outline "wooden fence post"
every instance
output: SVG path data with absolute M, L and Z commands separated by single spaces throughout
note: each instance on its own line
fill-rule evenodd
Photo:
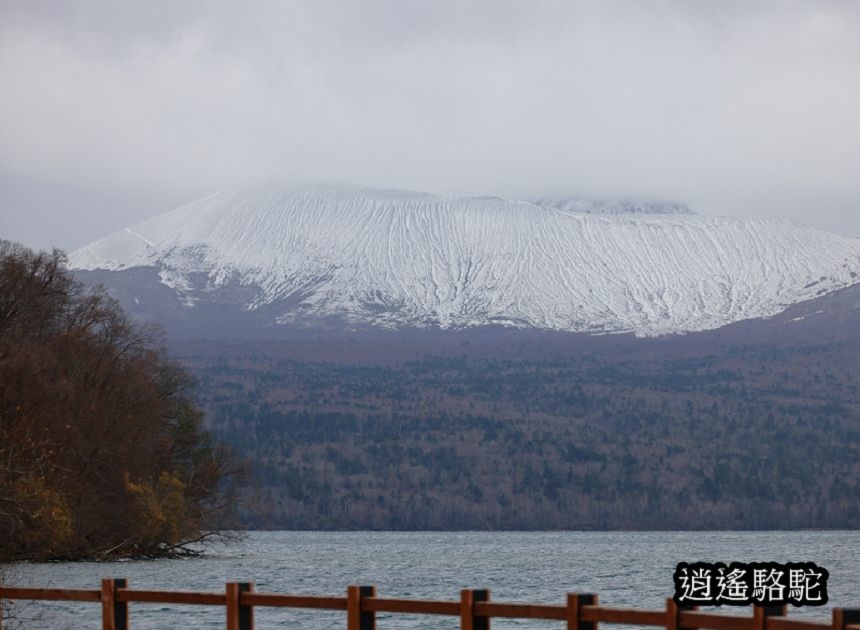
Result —
M 255 589 L 253 583 L 247 582 L 232 582 L 226 584 L 226 604 L 227 630 L 253 630 L 254 626 L 254 620 L 253 607 L 241 604 L 241 594 L 247 592 L 251 592 Z
M 567 630 L 597 630 L 597 622 L 590 622 L 582 620 L 582 607 L 588 605 L 597 605 L 599 597 L 595 594 L 574 594 L 572 593 L 567 595 Z
M 860 624 L 860 609 L 852 609 L 834 608 L 832 611 L 832 626 L 833 630 L 845 630 L 846 625 Z
M 101 580 L 102 623 L 104 630 L 128 630 L 129 626 L 128 604 L 125 602 L 119 602 L 116 597 L 118 588 L 127 588 L 127 581 L 124 579 L 106 579 Z
M 697 609 L 697 607 L 693 605 L 678 605 L 673 598 L 668 598 L 666 601 L 666 630 L 688 630 L 683 627 L 681 623 L 680 616 L 682 611 L 692 611 Z
M 787 611 L 787 606 L 760 606 L 756 605 L 753 609 L 753 615 L 752 630 L 766 630 L 767 620 L 770 617 L 785 616 Z
M 362 600 L 366 597 L 375 597 L 376 591 L 375 586 L 364 586 L 352 585 L 347 587 L 347 630 L 376 630 L 376 616 L 374 611 L 362 611 Z
M 489 601 L 490 597 L 490 591 L 485 589 L 476 590 L 468 589 L 461 590 L 461 622 L 460 626 L 461 630 L 490 630 L 490 618 L 486 617 L 479 617 L 475 615 L 474 606 L 475 603 Z

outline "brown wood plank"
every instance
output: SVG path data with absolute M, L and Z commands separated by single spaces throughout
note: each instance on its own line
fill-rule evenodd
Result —
M 247 592 L 253 592 L 254 587 L 253 583 L 247 582 L 227 582 L 225 592 L 226 624 L 227 630 L 254 630 L 254 620 L 253 607 L 241 604 L 241 594 Z
M 217 605 L 222 606 L 226 605 L 226 593 L 174 591 L 117 589 L 117 601 L 124 602 L 134 602 L 197 605 Z
M 680 616 L 681 612 L 686 611 L 694 611 L 698 609 L 698 606 L 688 604 L 680 605 L 675 602 L 673 598 L 667 598 L 666 603 L 666 620 L 665 624 L 666 630 L 687 630 L 681 625 Z
M 226 630 L 240 630 L 239 611 L 239 587 L 238 583 L 227 583 L 225 591 Z
M 772 617 L 767 619 L 766 626 L 767 630 L 831 630 L 832 626 L 830 622 L 818 622 L 805 620 L 793 619 L 786 617 Z
M 128 584 L 126 579 L 115 578 L 102 580 L 103 627 L 112 630 L 128 630 L 129 626 L 129 613 L 128 604 L 124 602 L 120 602 L 117 597 L 117 593 L 121 589 L 127 588 Z M 107 616 L 111 617 L 111 621 L 106 621 Z
M 474 607 L 475 614 L 480 617 L 539 619 L 562 620 L 566 619 L 567 607 L 555 605 L 542 605 L 515 603 L 481 602 L 475 602 Z
M 636 625 L 665 626 L 666 622 L 666 610 L 657 610 L 603 607 L 586 605 L 582 607 L 581 617 L 583 621 L 615 623 L 619 623 Z
M 714 630 L 752 630 L 753 626 L 753 618 L 749 616 L 726 615 L 702 612 L 700 611 L 680 611 L 680 623 L 683 628 L 692 628 Z
M 583 618 L 583 612 L 586 607 L 591 607 L 595 608 L 598 606 L 599 598 L 597 594 L 589 593 L 569 593 L 567 597 L 566 625 L 569 630 L 597 630 L 598 625 L 596 621 L 588 621 Z
M 311 609 L 347 610 L 347 599 L 343 597 L 292 595 L 258 592 L 241 593 L 241 601 L 244 606 L 260 606 Z
M 854 628 L 860 627 L 860 609 L 846 609 L 841 607 L 832 609 L 832 621 L 831 626 L 832 630 L 854 630 Z
M 2 587 L 0 590 L 0 597 L 10 600 L 27 600 L 60 601 L 97 602 L 101 602 L 101 590 L 95 590 L 59 589 L 37 588 L 7 587 Z
M 787 611 L 787 606 L 783 605 L 781 606 L 754 606 L 753 611 L 753 622 L 752 622 L 754 630 L 766 630 L 766 625 L 769 618 L 780 617 L 785 618 Z
M 480 617 L 476 614 L 475 609 L 476 603 L 489 601 L 490 597 L 490 591 L 482 589 L 463 589 L 461 592 L 460 609 L 460 616 L 461 620 L 460 625 L 461 630 L 489 630 L 490 626 L 490 620 L 486 617 Z
M 666 599 L 666 609 L 665 613 L 666 617 L 665 626 L 666 630 L 681 630 L 679 614 L 680 614 L 680 606 L 671 598 Z
M 460 609 L 460 616 L 461 620 L 460 625 L 460 630 L 474 630 L 472 617 L 473 595 L 472 591 L 464 588 L 461 592 Z
M 433 600 L 417 600 L 394 598 L 365 598 L 363 602 L 363 610 L 381 612 L 456 616 L 460 615 L 460 602 Z
M 579 615 L 577 594 L 569 593 L 566 599 L 566 618 L 565 618 L 567 630 L 578 630 L 579 622 Z
M 376 626 L 376 621 L 375 612 L 365 609 L 363 602 L 364 598 L 370 598 L 375 596 L 375 587 L 371 586 L 351 585 L 347 588 L 347 630 L 375 630 Z
M 115 607 L 116 603 L 115 596 L 115 586 L 113 580 L 109 579 L 102 579 L 101 584 L 101 591 L 100 596 L 102 607 L 102 630 L 117 630 L 115 620 Z

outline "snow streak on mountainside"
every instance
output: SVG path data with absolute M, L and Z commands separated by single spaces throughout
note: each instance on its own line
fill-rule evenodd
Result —
M 632 331 L 644 335 L 710 329 L 743 319 L 773 315 L 789 305 L 860 281 L 860 242 L 788 222 L 697 216 L 681 205 L 637 204 L 603 206 L 564 198 L 523 202 L 489 198 L 453 198 L 398 191 L 322 188 L 293 190 L 251 186 L 228 189 L 104 238 L 71 254 L 69 266 L 78 270 L 119 270 L 152 266 L 190 309 L 204 295 L 210 300 L 227 286 L 252 287 L 254 297 L 243 305 L 248 311 L 265 305 L 279 307 L 279 322 L 311 323 L 335 316 L 357 325 L 462 327 L 495 324 L 573 331 Z
M 691 210 L 685 204 L 666 202 L 633 200 L 623 201 L 600 201 L 577 198 L 563 197 L 543 197 L 530 200 L 537 205 L 544 207 L 576 213 L 597 214 L 692 214 Z

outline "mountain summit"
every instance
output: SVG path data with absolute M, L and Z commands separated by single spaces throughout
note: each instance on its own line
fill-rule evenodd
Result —
M 69 267 L 102 283 L 146 314 L 173 312 L 188 318 L 203 308 L 264 315 L 268 324 L 422 327 L 458 328 L 491 325 L 583 332 L 631 332 L 655 335 L 716 328 L 739 320 L 773 315 L 794 304 L 860 281 L 860 241 L 784 221 L 698 216 L 682 205 L 653 202 L 595 202 L 566 198 L 517 201 L 483 197 L 446 197 L 422 193 L 361 188 L 321 187 L 295 189 L 263 185 L 232 187 L 120 231 L 71 253 Z M 155 289 L 144 293 L 139 279 L 150 278 Z

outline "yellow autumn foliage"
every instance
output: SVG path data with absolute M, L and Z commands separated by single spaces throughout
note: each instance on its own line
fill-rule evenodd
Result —
M 28 545 L 50 549 L 61 549 L 74 536 L 74 517 L 73 512 L 63 495 L 46 484 L 44 478 L 30 475 L 17 479 L 12 487 L 17 501 L 30 507 L 27 511 L 28 527 Z
M 138 532 L 136 537 L 142 546 L 157 544 L 176 544 L 182 541 L 189 531 L 193 529 L 195 524 L 190 522 L 185 497 L 185 485 L 177 475 L 162 471 L 155 482 L 143 481 L 137 483 L 127 480 L 126 489 L 134 498 L 134 503 L 137 513 Z
M 231 513 L 233 503 L 221 492 L 222 482 L 232 476 L 230 458 L 203 429 L 203 415 L 190 398 L 194 379 L 170 357 L 155 330 L 134 323 L 104 290 L 86 288 L 68 272 L 62 252 L 38 253 L 0 239 L 0 516 L 0 563 L 19 560 L 108 558 L 140 555 L 151 557 L 192 553 L 181 544 L 198 539 Z

